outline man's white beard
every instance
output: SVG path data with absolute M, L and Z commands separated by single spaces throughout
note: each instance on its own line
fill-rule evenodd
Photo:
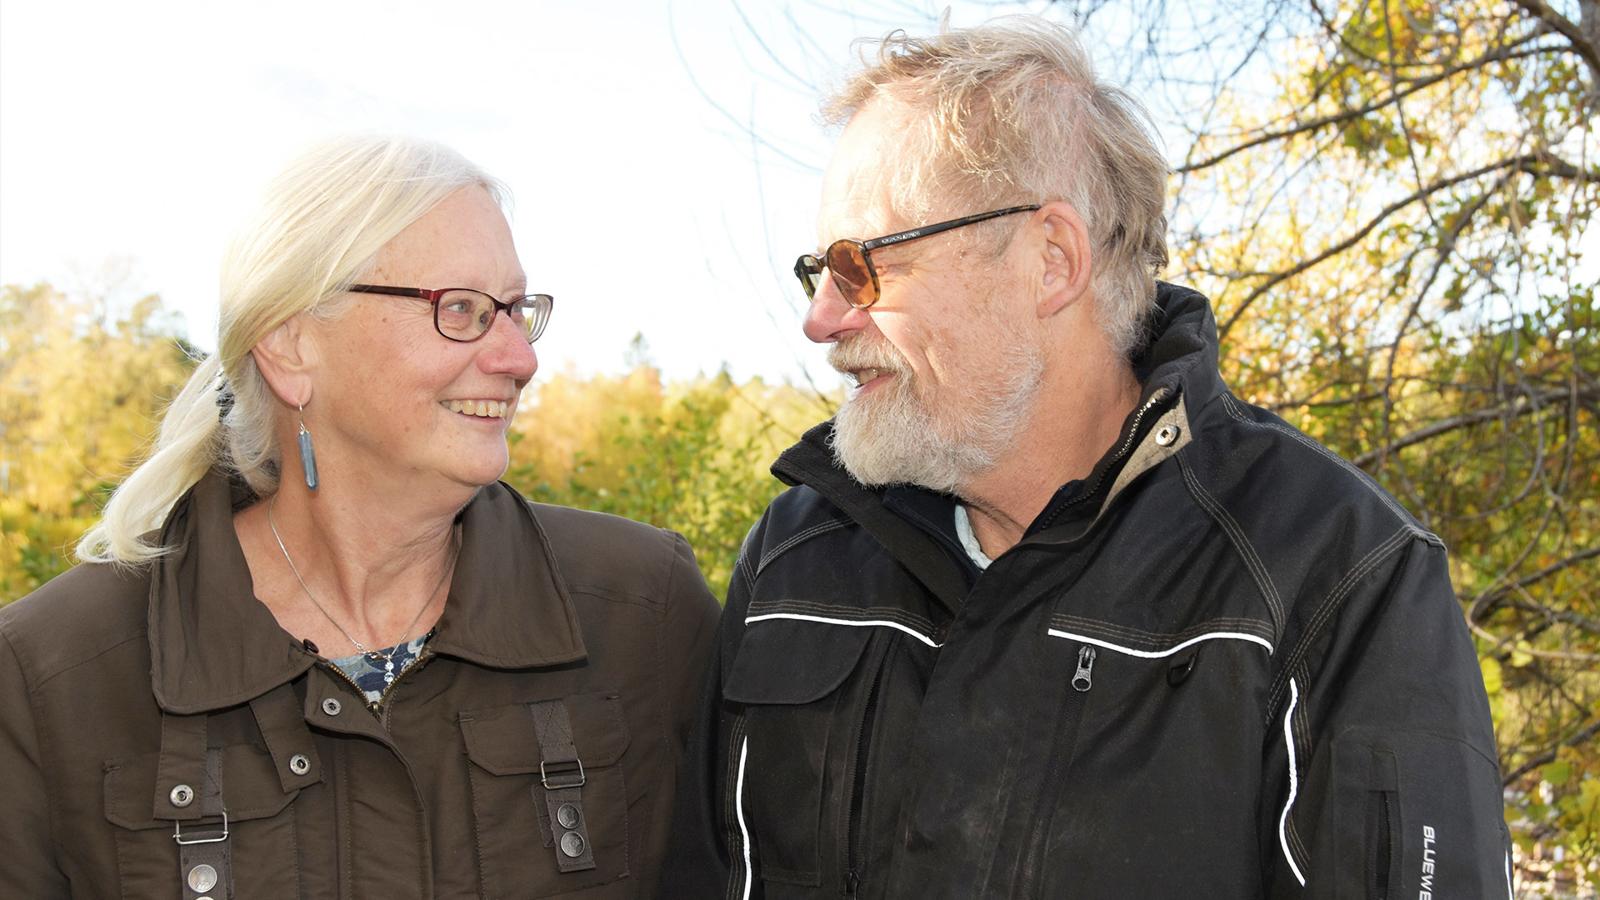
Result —
M 893 373 L 890 381 L 848 400 L 836 414 L 832 447 L 836 461 L 855 479 L 866 486 L 910 484 L 960 496 L 962 487 L 993 468 L 1014 443 L 1034 406 L 1044 366 L 1043 351 L 1021 335 L 1007 335 L 1003 350 L 981 374 L 971 373 L 964 383 L 948 386 L 947 390 L 963 392 L 958 405 L 937 405 L 918 393 L 910 367 L 896 349 L 885 341 L 879 348 L 836 343 L 829 362 L 846 370 L 871 365 Z

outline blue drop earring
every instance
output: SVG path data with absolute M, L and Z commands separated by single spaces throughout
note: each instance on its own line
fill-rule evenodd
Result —
M 311 433 L 307 430 L 303 418 L 303 404 L 299 405 L 300 419 L 298 435 L 298 444 L 301 461 L 307 488 L 311 490 L 316 490 L 318 486 L 318 479 L 316 462 Z

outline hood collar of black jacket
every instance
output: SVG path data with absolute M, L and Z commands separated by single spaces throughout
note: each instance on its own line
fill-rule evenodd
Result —
M 1159 402 L 1164 406 L 1183 396 L 1188 409 L 1195 412 L 1224 390 L 1218 368 L 1218 345 L 1215 319 L 1207 298 L 1192 289 L 1158 282 L 1156 308 L 1148 322 L 1145 349 L 1134 362 L 1135 373 L 1142 385 L 1140 401 L 1124 423 L 1120 447 L 1138 423 L 1137 410 L 1165 391 Z M 930 540 L 919 529 L 883 506 L 881 490 L 868 490 L 855 481 L 836 464 L 831 448 L 834 423 L 830 420 L 810 429 L 797 444 L 785 451 L 771 468 L 774 475 L 789 485 L 807 485 L 827 498 L 887 547 L 917 546 Z M 903 554 L 898 557 L 926 587 L 953 609 L 965 592 L 968 579 L 960 564 L 943 552 Z M 1110 451 L 1095 467 L 1097 472 L 1114 465 Z
M 164 711 L 180 714 L 198 713 L 243 703 L 297 677 L 317 663 L 317 657 L 281 628 L 267 607 L 255 599 L 252 580 L 232 525 L 233 512 L 254 501 L 249 489 L 213 470 L 177 503 L 162 530 L 161 541 L 178 549 L 153 563 L 148 619 L 153 691 Z M 584 659 L 586 655 L 575 611 L 544 534 L 524 499 L 501 483 L 482 488 L 461 513 L 462 543 L 445 611 L 428 646 L 429 653 L 453 656 L 491 668 L 516 668 L 560 664 Z

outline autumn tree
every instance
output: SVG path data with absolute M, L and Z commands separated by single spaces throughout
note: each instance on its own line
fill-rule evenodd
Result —
M 147 296 L 121 311 L 104 298 L 69 296 L 45 283 L 28 287 L 0 286 L 0 604 L 27 593 L 71 564 L 70 547 L 95 520 L 110 488 L 128 471 L 154 434 L 162 404 L 182 386 L 192 365 L 192 349 L 174 335 L 175 326 L 156 296 Z
M 715 594 L 723 597 L 744 535 L 783 485 L 769 473 L 771 462 L 810 425 L 829 414 L 812 393 L 786 385 L 769 385 L 759 379 L 737 384 L 727 373 L 668 384 L 642 354 L 631 371 L 619 376 L 558 375 L 541 382 L 514 423 L 511 466 L 506 479 L 533 499 L 609 512 L 679 531 L 687 538 Z

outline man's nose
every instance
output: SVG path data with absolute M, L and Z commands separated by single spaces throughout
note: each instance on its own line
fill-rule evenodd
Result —
M 810 340 L 819 343 L 833 343 L 852 333 L 863 330 L 871 321 L 868 310 L 853 307 L 838 289 L 830 271 L 824 270 L 819 280 L 804 321 L 803 331 Z

